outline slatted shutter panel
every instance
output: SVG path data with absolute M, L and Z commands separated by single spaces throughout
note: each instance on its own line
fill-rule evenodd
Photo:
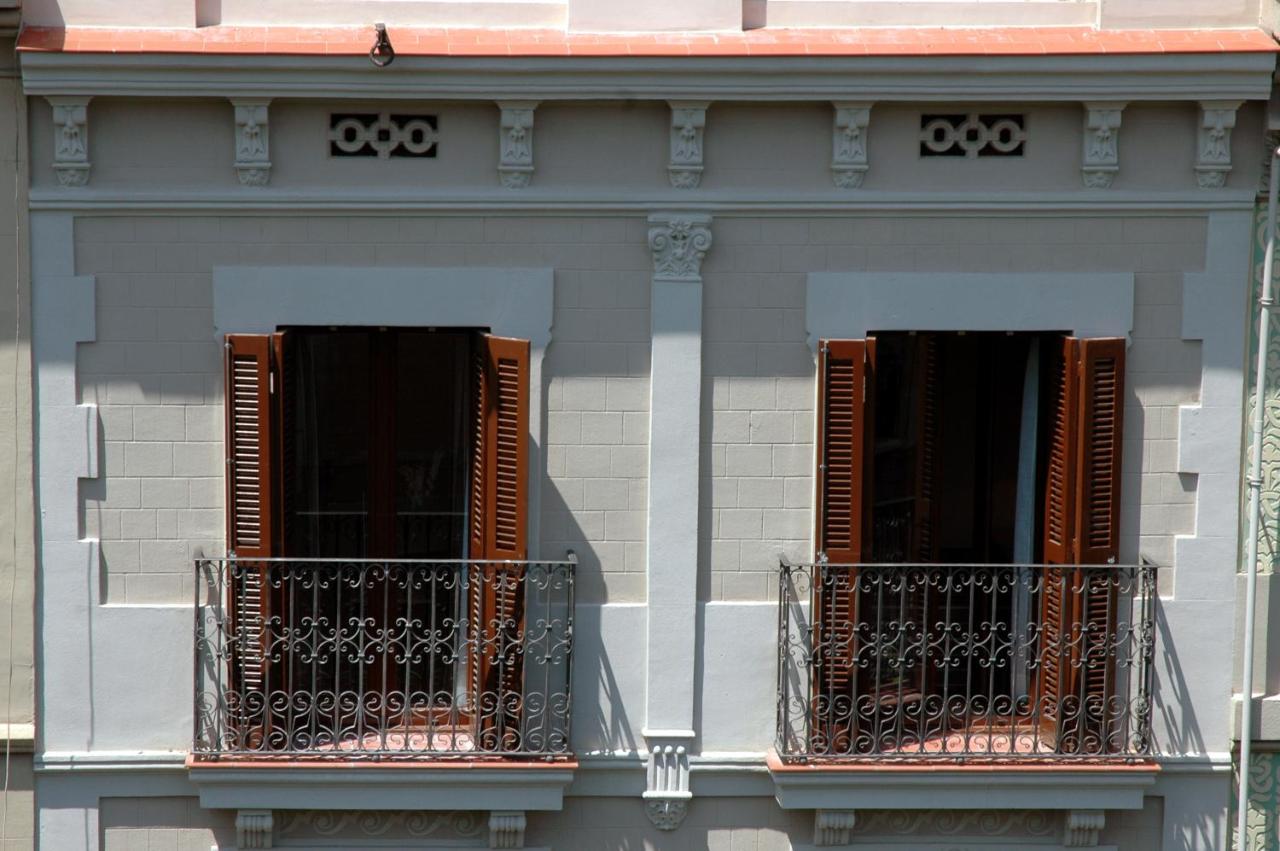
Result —
M 266 629 L 272 614 L 266 563 L 255 564 L 252 559 L 273 557 L 279 553 L 279 481 L 275 452 L 277 411 L 272 391 L 277 380 L 274 335 L 252 334 L 230 334 L 225 339 L 226 491 L 227 546 L 237 559 L 228 579 L 228 607 L 235 644 L 231 657 L 234 707 L 229 707 L 245 747 L 259 748 L 268 732 L 269 669 L 267 664 Z
M 817 675 L 814 681 L 815 741 L 811 744 L 818 753 L 843 753 L 858 750 L 856 693 L 857 675 L 854 627 L 858 616 L 857 569 L 824 566 L 856 564 L 864 560 L 863 488 L 868 430 L 868 340 L 823 340 L 819 351 L 816 539 L 819 563 L 815 575 L 815 637 L 817 641 Z
M 471 574 L 479 584 L 472 597 L 478 647 L 476 687 L 481 747 L 487 750 L 520 750 L 523 695 L 524 566 L 498 563 L 527 559 L 528 422 L 530 342 L 481 334 L 478 343 L 473 372 L 474 423 L 470 519 L 471 558 L 488 562 Z
M 1095 754 L 1113 751 L 1108 699 L 1113 690 L 1115 673 L 1110 651 L 1111 635 L 1115 628 L 1117 596 L 1113 573 L 1074 566 L 1114 564 L 1117 559 L 1123 407 L 1124 339 L 1065 339 L 1053 366 L 1052 404 L 1044 498 L 1044 561 L 1049 564 L 1074 565 L 1070 569 L 1045 571 L 1041 608 L 1040 692 L 1042 715 L 1054 722 L 1059 752 Z

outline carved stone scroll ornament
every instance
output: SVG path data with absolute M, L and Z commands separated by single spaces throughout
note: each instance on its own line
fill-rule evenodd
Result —
M 1106 188 L 1110 187 L 1119 168 L 1118 143 L 1122 114 L 1125 103 L 1085 103 L 1082 173 L 1083 185 L 1088 188 Z
M 695 188 L 699 185 L 703 169 L 703 136 L 706 118 L 707 102 L 671 101 L 670 155 L 669 176 L 672 186 L 678 188 Z
M 1105 812 L 1100 810 L 1070 810 L 1065 815 L 1064 833 L 1063 844 L 1067 847 L 1096 847 L 1099 843 L 1100 833 L 1105 825 Z
M 1197 155 L 1194 167 L 1199 187 L 1207 189 L 1224 187 L 1231 168 L 1231 134 L 1236 122 L 1237 111 L 1242 101 L 1201 101 L 1200 106 L 1200 118 L 1197 133 Z
M 238 849 L 249 849 L 272 848 L 274 831 L 273 814 L 272 810 L 238 810 L 235 822 Z
M 236 156 L 234 165 L 241 184 L 248 186 L 264 186 L 269 182 L 271 165 L 269 157 L 268 112 L 270 99 L 233 99 L 235 126 Z
M 649 217 L 648 243 L 652 254 L 655 280 L 676 280 L 699 281 L 701 264 L 712 243 L 709 216 L 694 214 L 656 214 Z
M 815 811 L 814 840 L 814 845 L 821 847 L 846 846 L 851 843 L 851 835 L 856 822 L 856 813 L 852 810 L 824 810 L 820 809 Z
M 88 154 L 89 142 L 87 116 L 87 108 L 91 98 L 59 96 L 47 98 L 52 107 L 55 136 L 54 168 L 60 184 L 65 187 L 86 186 L 89 181 L 91 165 Z
M 833 183 L 840 188 L 859 188 L 868 169 L 867 132 L 872 103 L 837 103 L 833 104 L 835 108 L 833 132 L 833 153 L 831 166 Z
M 668 831 L 676 829 L 685 818 L 692 795 L 689 784 L 689 766 L 687 748 L 684 744 L 661 743 L 652 746 L 647 766 L 647 784 L 643 797 L 647 816 L 658 829 Z
M 494 849 L 524 849 L 527 820 L 524 811 L 491 811 L 489 819 L 489 848 Z
M 500 102 L 501 117 L 500 124 L 500 150 L 499 175 L 502 185 L 508 188 L 524 188 L 529 184 L 534 170 L 533 136 L 534 114 L 537 102 Z

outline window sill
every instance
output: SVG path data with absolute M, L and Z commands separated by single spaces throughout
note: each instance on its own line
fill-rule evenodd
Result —
M 222 760 L 214 763 L 187 758 L 188 779 L 198 788 L 201 807 L 219 809 L 450 810 L 561 810 L 564 789 L 572 780 L 578 763 L 571 761 L 552 762 L 448 761 L 380 762 L 356 761 L 299 762 Z
M 1058 763 L 956 765 L 918 762 L 784 764 L 772 749 L 766 760 L 774 784 L 776 801 L 785 809 L 919 809 L 924 799 L 932 809 L 998 809 L 1107 810 L 1142 809 L 1144 793 L 1154 784 L 1160 769 L 1156 763 L 1078 765 Z

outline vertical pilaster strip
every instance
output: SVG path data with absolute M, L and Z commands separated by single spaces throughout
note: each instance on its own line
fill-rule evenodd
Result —
M 55 136 L 54 168 L 60 184 L 65 187 L 76 187 L 88 185 L 91 166 L 88 154 L 89 139 L 88 134 L 87 109 L 91 98 L 86 96 L 59 96 L 46 98 L 52 107 Z
M 1222 188 L 1226 185 L 1227 176 L 1231 169 L 1231 135 L 1236 123 L 1236 115 L 1242 101 L 1200 101 L 1200 118 L 1197 130 L 1197 154 L 1194 168 L 1199 187 L 1203 189 Z
M 1082 181 L 1086 188 L 1106 188 L 1110 187 L 1119 168 L 1118 141 L 1123 109 L 1127 104 L 1120 102 L 1090 102 L 1085 104 L 1082 162 Z
M 271 165 L 269 155 L 269 109 L 270 99 L 231 99 L 234 110 L 236 154 L 234 166 L 241 184 L 248 186 L 264 186 L 269 182 Z
M 500 111 L 500 160 L 498 170 L 501 183 L 504 187 L 516 189 L 528 186 L 534 171 L 533 128 L 534 124 L 534 111 L 539 102 L 533 101 L 509 101 L 498 103 Z
M 701 264 L 712 243 L 711 218 L 703 214 L 665 213 L 649 216 L 648 241 L 654 265 L 651 300 L 652 344 L 648 517 L 647 521 L 647 691 L 644 736 L 677 766 L 692 747 L 696 632 L 702 317 Z M 687 783 L 650 784 L 650 792 L 667 792 L 663 802 L 648 801 L 649 809 L 684 810 L 679 801 L 688 797 Z

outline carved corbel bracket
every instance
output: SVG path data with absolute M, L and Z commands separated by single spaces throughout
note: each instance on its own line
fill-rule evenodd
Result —
M 534 112 L 538 101 L 508 101 L 498 103 L 501 112 L 500 127 L 500 160 L 498 170 L 502 186 L 515 189 L 527 187 L 530 182 L 534 169 L 533 134 Z
M 647 765 L 647 776 L 646 789 L 643 796 L 647 816 L 658 829 L 668 831 L 676 829 L 684 820 L 692 797 L 689 781 L 688 746 L 680 741 L 690 741 L 683 737 L 663 742 L 653 737 Z
M 234 110 L 236 154 L 234 166 L 241 184 L 248 186 L 264 186 L 269 182 L 271 166 L 269 155 L 269 109 L 270 99 L 231 99 Z
M 814 839 L 814 845 L 820 847 L 843 846 L 849 845 L 852 840 L 852 831 L 856 822 L 856 814 L 854 810 L 820 810 L 815 810 Z
M 272 810 L 238 810 L 235 822 L 238 849 L 273 848 L 274 819 Z
M 701 264 L 712 244 L 711 219 L 708 215 L 672 213 L 650 215 L 649 222 L 648 242 L 654 265 L 653 280 L 668 280 L 697 282 L 701 280 Z
M 671 113 L 669 178 L 673 188 L 695 188 L 699 185 L 703 168 L 703 139 L 708 102 L 670 101 Z
M 489 819 L 489 849 L 519 849 L 524 848 L 527 819 L 523 811 L 491 811 Z
M 1105 812 L 1101 810 L 1072 810 L 1064 813 L 1064 833 L 1063 844 L 1067 847 L 1095 847 L 1099 845 L 1100 833 L 1105 826 Z
M 872 103 L 835 102 L 833 106 L 835 110 L 833 128 L 833 151 L 831 167 L 833 183 L 839 188 L 852 189 L 859 188 L 868 169 L 867 131 Z
M 52 107 L 55 136 L 54 168 L 60 184 L 65 187 L 86 186 L 89 181 L 91 166 L 88 155 L 89 145 L 87 114 L 88 105 L 91 98 L 86 96 L 52 96 L 46 98 Z
M 1231 169 L 1231 135 L 1236 123 L 1236 114 L 1243 101 L 1200 101 L 1200 118 L 1197 133 L 1197 154 L 1194 167 L 1198 185 L 1202 188 L 1221 188 L 1225 186 L 1227 176 Z
M 1119 168 L 1118 139 L 1125 102 L 1090 102 L 1085 104 L 1082 170 L 1083 185 L 1088 188 L 1106 188 L 1110 187 Z

